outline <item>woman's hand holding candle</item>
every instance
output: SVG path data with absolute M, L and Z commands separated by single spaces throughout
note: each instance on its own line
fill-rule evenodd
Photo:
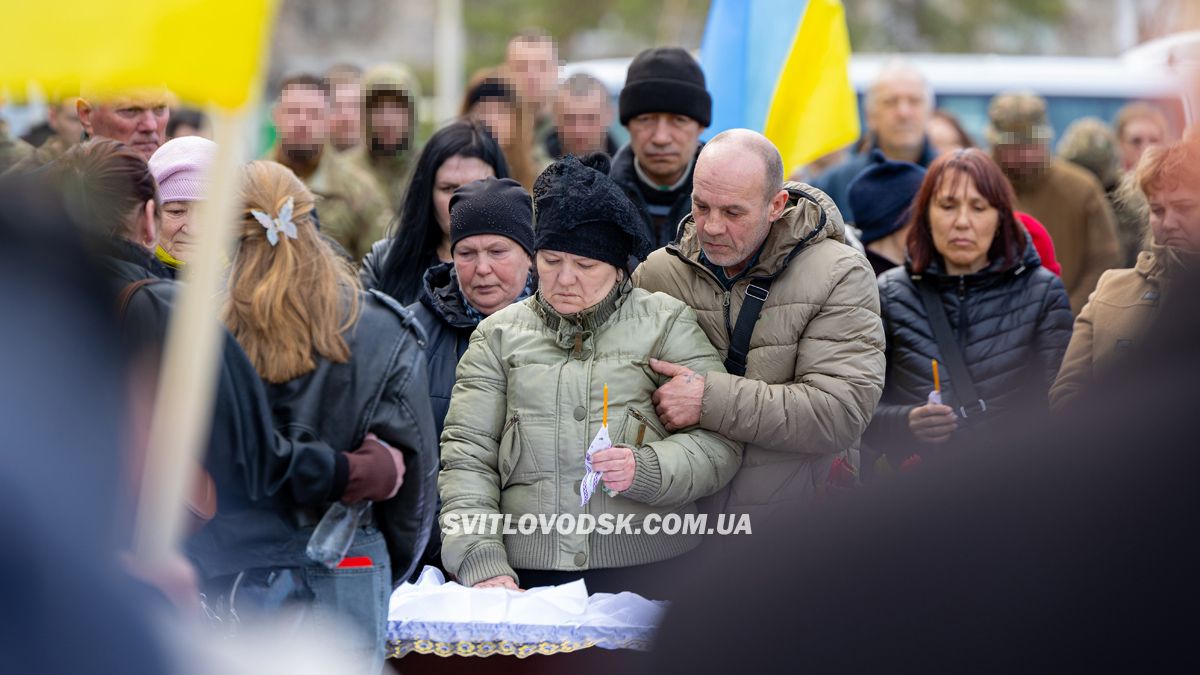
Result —
M 624 491 L 631 487 L 636 471 L 636 461 L 632 449 L 626 446 L 615 446 L 607 449 L 596 451 L 592 456 L 592 465 L 594 470 L 602 473 L 603 484 L 611 490 L 618 492 Z

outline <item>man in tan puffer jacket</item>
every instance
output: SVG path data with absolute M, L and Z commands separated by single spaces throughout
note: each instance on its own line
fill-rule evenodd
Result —
M 804 507 L 825 483 L 836 455 L 855 445 L 871 418 L 882 391 L 885 369 L 884 338 L 874 274 L 863 255 L 844 243 L 844 223 L 829 196 L 803 183 L 784 183 L 779 151 L 762 135 L 746 130 L 731 130 L 714 137 L 701 152 L 696 165 L 692 214 L 682 222 L 677 241 L 652 253 L 633 275 L 636 286 L 677 297 L 695 309 L 702 329 L 725 359 L 751 281 L 772 281 L 751 335 L 744 376 L 714 372 L 703 377 L 675 364 L 655 361 L 651 367 L 671 378 L 655 395 L 656 412 L 668 430 L 696 425 L 745 444 L 742 466 L 723 499 L 709 508 L 731 513 L 770 513 Z

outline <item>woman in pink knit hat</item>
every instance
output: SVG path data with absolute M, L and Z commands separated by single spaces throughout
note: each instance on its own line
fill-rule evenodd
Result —
M 160 146 L 149 159 L 149 167 L 157 183 L 162 204 L 162 216 L 158 243 L 155 253 L 159 260 L 170 267 L 177 270 L 187 263 L 193 252 L 193 234 L 190 224 L 195 218 L 195 203 L 207 197 L 208 175 L 216 150 L 216 144 L 202 137 L 190 136 L 176 138 Z

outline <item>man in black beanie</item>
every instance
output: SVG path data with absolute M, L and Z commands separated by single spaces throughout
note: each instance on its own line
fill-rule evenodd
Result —
M 690 213 L 693 168 L 702 144 L 698 138 L 711 122 L 712 101 L 700 65 L 687 51 L 677 47 L 662 47 L 644 50 L 631 62 L 619 102 L 619 118 L 630 134 L 630 142 L 618 152 L 613 161 L 610 175 L 639 209 L 647 237 L 654 249 L 674 240 L 679 222 Z

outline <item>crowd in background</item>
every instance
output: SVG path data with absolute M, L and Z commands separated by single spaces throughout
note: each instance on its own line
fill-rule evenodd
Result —
M 858 144 L 805 167 L 785 167 L 771 142 L 756 132 L 732 129 L 704 141 L 713 103 L 698 62 L 683 48 L 651 48 L 633 58 L 614 111 L 603 82 L 583 73 L 560 81 L 558 49 L 551 37 L 532 31 L 510 41 L 505 62 L 471 77 L 458 117 L 421 138 L 418 80 L 401 65 L 335 66 L 322 76 L 294 73 L 280 82 L 273 108 L 276 142 L 237 175 L 240 212 L 221 299 L 224 332 L 214 413 L 186 553 L 211 612 L 249 620 L 288 601 L 310 606 L 313 620 L 337 614 L 359 628 L 345 651 L 380 666 L 389 591 L 425 565 L 440 566 L 464 585 L 518 589 L 585 578 L 591 590 L 653 590 L 703 540 L 702 536 L 442 533 L 448 519 L 466 515 L 576 513 L 632 515 L 751 513 L 766 519 L 801 513 L 847 488 L 956 458 L 1024 420 L 1066 412 L 1132 354 L 1200 250 L 1200 143 L 1180 136 L 1150 102 L 1130 102 L 1112 122 L 1080 118 L 1055 143 L 1044 99 L 1032 92 L 1001 92 L 990 102 L 985 139 L 971 139 L 917 69 L 899 59 L 883 68 L 864 96 L 865 135 Z M 153 378 L 181 273 L 195 256 L 196 206 L 206 198 L 216 149 L 201 113 L 176 107 L 165 89 L 102 98 L 85 91 L 55 98 L 43 125 L 14 140 L 0 127 L 2 180 L 48 184 L 100 262 L 108 292 L 117 303 L 136 396 Z M 306 558 L 305 545 L 329 506 L 365 506 L 346 559 L 366 564 L 328 569 Z M 604 421 L 609 447 L 584 452 Z M 629 143 L 617 147 L 613 119 L 628 131 Z

